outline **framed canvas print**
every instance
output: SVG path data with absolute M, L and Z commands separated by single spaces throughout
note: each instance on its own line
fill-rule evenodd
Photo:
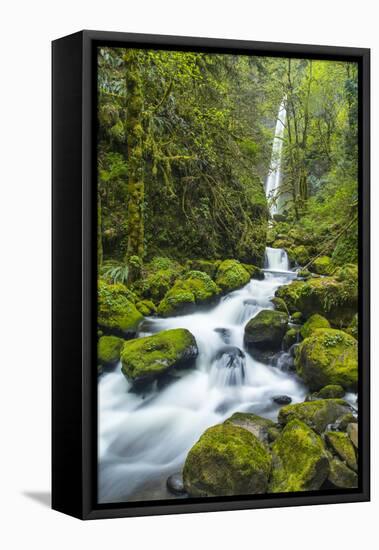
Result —
M 53 42 L 53 508 L 83 519 L 363 501 L 369 499 L 369 51 L 364 49 L 84 31 Z

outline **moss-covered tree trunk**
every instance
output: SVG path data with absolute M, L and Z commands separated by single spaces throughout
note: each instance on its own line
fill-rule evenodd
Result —
M 126 73 L 127 106 L 126 123 L 128 170 L 128 241 L 126 259 L 129 265 L 128 281 L 132 282 L 140 277 L 140 267 L 144 252 L 144 219 L 143 215 L 144 201 L 143 158 L 143 136 L 142 117 L 143 101 L 142 80 L 139 67 L 138 50 L 130 49 L 125 52 L 124 58 Z
M 97 262 L 99 267 L 101 267 L 103 262 L 103 256 L 102 235 L 102 223 L 101 202 L 101 198 L 98 192 L 97 209 Z

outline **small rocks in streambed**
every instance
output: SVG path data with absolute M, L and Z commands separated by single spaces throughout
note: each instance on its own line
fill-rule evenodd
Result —
M 181 368 L 192 366 L 198 354 L 198 347 L 194 336 L 186 329 L 179 328 L 160 332 L 154 335 L 125 342 L 121 351 L 122 371 L 125 376 L 135 385 L 139 385 L 148 383 L 167 373 L 171 369 L 179 367 Z
M 205 431 L 196 444 L 192 447 L 187 456 L 183 471 L 184 487 L 189 495 L 195 497 L 205 497 L 250 494 L 260 494 L 266 492 L 271 468 L 271 456 L 267 448 L 249 431 L 233 424 L 224 423 L 224 424 L 214 426 Z
M 219 334 L 224 342 L 224 343 L 229 344 L 231 336 L 231 332 L 229 329 L 223 328 L 215 328 L 214 331 L 215 332 Z
M 291 403 L 292 402 L 292 398 L 288 396 L 284 395 L 278 395 L 273 397 L 272 398 L 273 402 L 274 402 L 279 405 L 287 405 Z
M 250 349 L 270 350 L 275 351 L 280 349 L 283 338 L 287 330 L 288 324 L 288 315 L 282 312 L 274 310 L 262 310 L 246 324 L 244 336 L 245 343 L 248 347 Z
M 271 477 L 269 487 L 269 492 L 275 493 L 282 492 L 292 492 L 310 490 L 316 490 L 320 488 L 328 477 L 329 469 L 329 464 L 325 448 L 321 437 L 315 433 L 312 429 L 303 422 L 297 419 L 293 419 L 286 425 L 281 434 L 272 445 L 272 450 L 273 456 Z
M 177 496 L 182 496 L 186 494 L 186 491 L 184 487 L 183 478 L 181 473 L 175 473 L 168 477 L 168 478 L 166 482 L 167 489 L 173 494 Z

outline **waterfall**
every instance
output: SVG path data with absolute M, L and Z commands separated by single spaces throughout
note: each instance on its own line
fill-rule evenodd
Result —
M 283 98 L 279 108 L 272 149 L 272 154 L 271 158 L 270 171 L 266 181 L 266 196 L 268 200 L 277 199 L 270 205 L 270 212 L 271 216 L 279 212 L 277 193 L 280 187 L 281 181 L 281 167 L 282 153 L 284 129 L 285 129 L 286 115 L 285 98 Z
M 265 269 L 278 272 L 286 272 L 290 270 L 289 260 L 286 252 L 284 249 L 274 248 L 267 247 L 265 254 Z

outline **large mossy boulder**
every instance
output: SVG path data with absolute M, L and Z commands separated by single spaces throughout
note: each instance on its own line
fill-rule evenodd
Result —
M 198 354 L 198 350 L 195 338 L 187 329 L 178 328 L 178 329 L 167 330 L 153 335 L 132 340 L 125 343 L 121 351 L 122 371 L 129 380 L 136 384 L 148 382 L 165 374 L 173 368 L 182 367 L 186 367 L 192 365 Z
M 330 385 L 340 385 L 346 390 L 356 391 L 358 380 L 358 347 L 357 340 L 343 331 L 332 329 L 319 329 L 301 343 L 297 351 L 295 359 L 295 364 L 297 373 L 309 387 L 313 391 L 319 391 L 323 386 Z
M 98 283 L 98 322 L 99 326 L 104 333 L 127 338 L 135 337 L 139 324 L 143 319 L 143 315 L 139 312 L 131 299 L 131 292 L 122 284 L 109 284 L 100 279 Z
M 275 350 L 280 349 L 282 341 L 288 327 L 288 317 L 286 313 L 275 310 L 262 310 L 246 324 L 244 335 L 245 344 L 251 348 L 257 348 L 263 350 Z
M 333 266 L 331 258 L 328 256 L 321 256 L 317 258 L 312 262 L 312 268 L 315 273 L 322 275 L 329 275 L 331 274 L 333 270 Z
M 212 260 L 192 259 L 188 259 L 185 266 L 189 271 L 200 271 L 205 273 L 213 279 L 215 279 L 219 265 L 221 264 L 221 260 Z
M 126 340 L 115 336 L 101 336 L 98 341 L 98 345 L 97 352 L 98 361 L 100 365 L 109 366 L 115 365 L 120 359 L 120 352 Z
M 239 261 L 230 259 L 231 260 L 224 260 L 218 268 L 216 278 L 216 283 L 222 290 L 225 293 L 235 290 L 247 284 L 250 279 L 250 275 L 246 268 L 242 265 Z
M 304 339 L 308 337 L 316 330 L 322 328 L 330 328 L 330 324 L 328 320 L 324 317 L 318 314 L 314 314 L 308 319 L 302 327 L 300 331 L 301 337 Z
M 160 303 L 157 311 L 159 315 L 166 317 L 182 314 L 191 310 L 193 306 L 202 304 L 209 303 L 216 299 L 220 293 L 220 289 L 217 285 L 206 273 L 198 271 L 190 271 L 184 276 L 176 281 L 173 287 L 168 291 L 163 299 Z
M 285 301 L 290 312 L 300 311 L 306 319 L 316 313 L 328 319 L 331 324 L 337 327 L 348 327 L 357 311 L 358 303 L 358 294 L 357 273 L 356 269 L 346 267 L 335 273 L 333 277 L 328 277 L 312 278 L 306 281 L 294 281 L 287 285 L 282 286 L 276 291 L 275 296 L 281 298 Z
M 161 300 L 170 289 L 179 275 L 178 269 L 169 268 L 164 269 L 160 269 L 150 274 L 145 278 L 135 283 L 136 288 L 140 293 L 143 298 L 151 300 L 156 304 Z
M 302 421 L 314 430 L 320 434 L 326 430 L 329 424 L 334 423 L 339 417 L 351 411 L 348 403 L 341 399 L 321 399 L 323 400 L 309 401 L 285 406 L 280 409 L 278 417 L 278 423 L 285 425 L 295 419 Z
M 227 423 L 220 425 L 214 426 L 205 431 L 196 444 L 192 447 L 187 456 L 183 471 L 184 486 L 188 494 L 193 497 L 206 497 L 257 494 L 266 492 L 269 478 L 271 463 L 271 456 L 264 444 L 260 442 L 258 438 L 249 431 L 241 427 Z
M 300 245 L 292 248 L 288 248 L 288 253 L 290 260 L 295 261 L 298 265 L 302 266 L 306 265 L 309 261 L 310 259 L 310 255 L 308 249 L 304 245 Z
M 294 419 L 288 423 L 274 443 L 272 447 L 272 470 L 269 487 L 269 492 L 275 493 L 286 492 L 292 492 L 312 490 L 318 490 L 328 477 L 329 469 L 329 463 L 323 442 L 320 436 L 315 433 L 308 425 L 298 419 Z
M 225 424 L 231 424 L 246 429 L 259 439 L 263 443 L 267 444 L 273 441 L 279 434 L 276 424 L 272 420 L 250 413 L 245 413 L 237 412 L 225 421 Z

